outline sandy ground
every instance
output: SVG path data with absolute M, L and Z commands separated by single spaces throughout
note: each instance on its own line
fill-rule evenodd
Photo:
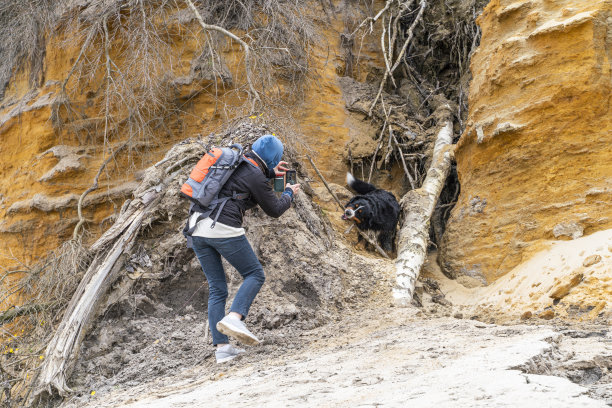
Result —
M 229 363 L 216 366 L 211 355 L 202 365 L 137 386 L 110 388 L 66 402 L 65 407 L 210 407 L 245 406 L 287 407 L 300 406 L 339 407 L 411 406 L 420 407 L 604 407 L 612 402 L 612 334 L 604 327 L 575 328 L 528 325 L 499 326 L 468 319 L 428 315 L 416 309 L 372 308 L 347 314 L 341 320 L 301 334 L 298 348 L 276 349 L 274 355 L 263 355 L 256 350 L 267 345 L 250 348 L 245 355 Z
M 487 310 L 494 310 L 497 316 L 516 319 L 522 316 L 541 317 L 545 319 L 560 318 L 565 320 L 610 322 L 612 315 L 612 229 L 597 232 L 585 237 L 567 241 L 544 241 L 525 251 L 523 262 L 489 286 L 481 287 L 475 279 L 470 282 L 466 277 L 461 277 L 463 285 L 444 276 L 431 256 L 422 274 L 437 280 L 447 300 L 453 304 L 466 306 L 470 314 L 486 314 Z M 476 287 L 469 288 L 464 285 Z
M 417 291 L 421 307 L 395 308 L 390 296 L 394 263 L 382 260 L 372 264 L 363 263 L 365 276 L 378 276 L 377 289 L 356 297 L 322 325 L 311 328 L 291 319 L 276 322 L 273 330 L 255 332 L 265 340 L 234 361 L 220 365 L 215 364 L 213 349 L 204 338 L 204 317 L 197 307 L 193 312 L 168 320 L 153 314 L 131 322 L 120 336 L 112 336 L 101 329 L 98 337 L 113 339 L 103 343 L 114 350 L 125 348 L 116 354 L 102 350 L 100 359 L 89 359 L 87 374 L 100 370 L 118 370 L 116 374 L 108 373 L 94 381 L 84 381 L 77 394 L 62 404 L 63 408 L 84 407 L 289 407 L 315 406 L 320 407 L 404 407 L 599 407 L 612 406 L 612 340 L 606 302 L 609 293 L 612 231 L 606 231 L 572 241 L 548 243 L 495 285 L 468 288 L 444 277 L 436 266 L 434 253 L 425 266 Z M 148 339 L 144 351 L 137 348 L 128 353 L 131 339 L 148 328 L 155 331 L 137 341 Z M 352 269 L 355 282 L 371 283 Z M 110 333 L 118 327 L 115 322 L 107 328 Z M 549 295 L 558 292 L 563 295 L 557 300 Z M 582 302 L 584 309 L 571 307 Z M 579 273 L 582 279 L 571 281 Z

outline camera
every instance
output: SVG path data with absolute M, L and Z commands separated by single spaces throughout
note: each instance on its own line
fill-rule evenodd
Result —
M 274 178 L 273 188 L 275 192 L 283 192 L 287 184 L 291 184 L 292 185 L 297 184 L 297 174 L 296 170 L 287 170 L 285 176 L 278 176 Z
M 293 185 L 297 184 L 297 177 L 296 170 L 287 170 L 286 173 L 285 178 L 286 184 L 290 184 Z

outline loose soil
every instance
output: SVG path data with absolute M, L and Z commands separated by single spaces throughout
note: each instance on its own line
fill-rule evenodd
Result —
M 156 356 L 137 365 L 142 372 L 152 373 L 141 380 L 120 384 L 104 383 L 65 403 L 62 407 L 166 407 L 279 406 L 365 407 L 388 406 L 496 407 L 513 406 L 603 407 L 612 403 L 611 367 L 612 337 L 606 326 L 571 328 L 560 326 L 515 324 L 504 326 L 455 317 L 444 317 L 451 311 L 434 304 L 425 305 L 425 311 L 415 307 L 399 309 L 371 304 L 346 312 L 339 320 L 315 329 L 299 332 L 288 326 L 272 334 L 266 334 L 262 345 L 249 348 L 244 355 L 229 363 L 215 365 L 212 346 L 204 345 L 202 321 L 193 324 L 194 331 L 200 331 L 200 345 L 196 350 L 184 347 L 194 341 L 174 336 L 169 329 L 156 334 L 157 340 L 149 346 Z M 174 358 L 178 362 L 160 376 L 160 363 Z

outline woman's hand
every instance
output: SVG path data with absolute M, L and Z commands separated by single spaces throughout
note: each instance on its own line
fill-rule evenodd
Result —
M 286 171 L 290 169 L 287 167 L 288 163 L 284 161 L 280 161 L 278 165 L 273 169 L 277 177 L 285 175 Z
M 291 189 L 294 195 L 300 190 L 300 184 L 296 184 L 290 185 L 292 184 L 287 184 L 286 187 Z

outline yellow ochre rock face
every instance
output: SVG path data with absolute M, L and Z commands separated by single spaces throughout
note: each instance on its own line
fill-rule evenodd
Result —
M 90 187 L 100 166 L 109 156 L 100 134 L 104 128 L 104 118 L 99 116 L 99 106 L 104 103 L 103 93 L 99 89 L 104 77 L 74 85 L 74 74 L 68 84 L 78 90 L 71 95 L 72 101 L 87 117 L 68 117 L 62 103 L 61 86 L 79 55 L 81 44 L 66 45 L 66 38 L 75 34 L 67 31 L 54 33 L 47 40 L 44 63 L 44 82 L 40 88 L 30 89 L 27 72 L 19 72 L 12 80 L 0 105 L 0 267 L 10 269 L 32 264 L 70 237 L 78 219 L 76 210 L 79 196 Z M 229 85 L 222 89 L 193 90 L 190 82 L 179 85 L 176 99 L 185 113 L 179 116 L 170 116 L 154 138 L 130 151 L 130 158 L 125 151 L 111 162 L 100 176 L 99 188 L 87 196 L 82 205 L 90 242 L 112 225 L 113 218 L 138 183 L 139 172 L 157 162 L 175 142 L 189 137 L 206 136 L 236 118 L 230 108 L 243 103 Z M 330 182 L 343 183 L 347 166 L 342 160 L 349 138 L 362 130 L 359 123 L 346 108 L 338 79 L 344 74 L 345 50 L 341 47 L 340 34 L 345 31 L 345 17 L 339 12 L 332 20 L 320 22 L 318 34 L 320 42 L 314 45 L 310 66 L 315 75 L 306 81 L 303 98 L 290 107 L 296 128 L 302 133 L 315 161 Z M 202 54 L 202 41 L 198 39 L 199 27 L 192 22 L 194 34 L 176 37 L 175 45 L 182 58 L 172 74 L 179 79 L 188 76 L 192 60 Z M 372 68 L 383 66 L 376 35 L 363 41 L 359 62 L 354 68 L 354 78 L 363 82 Z M 236 83 L 243 84 L 245 75 L 242 53 L 239 45 L 228 43 L 223 52 L 230 72 Z M 253 121 L 274 125 L 279 112 L 265 111 L 251 117 Z M 295 140 L 284 127 L 279 125 L 272 130 L 285 141 Z M 54 125 L 54 107 L 58 107 L 65 123 L 61 129 Z M 111 44 L 110 55 L 119 58 L 121 53 Z M 119 138 L 113 141 L 115 148 L 125 141 Z
M 478 19 L 482 32 L 481 45 L 471 59 L 470 111 L 466 129 L 458 144 L 456 155 L 461 193 L 447 226 L 440 259 L 444 272 L 451 277 L 469 277 L 489 286 L 542 248 L 543 241 L 570 240 L 612 228 L 612 77 L 611 72 L 612 42 L 612 2 L 604 0 L 492 0 Z

